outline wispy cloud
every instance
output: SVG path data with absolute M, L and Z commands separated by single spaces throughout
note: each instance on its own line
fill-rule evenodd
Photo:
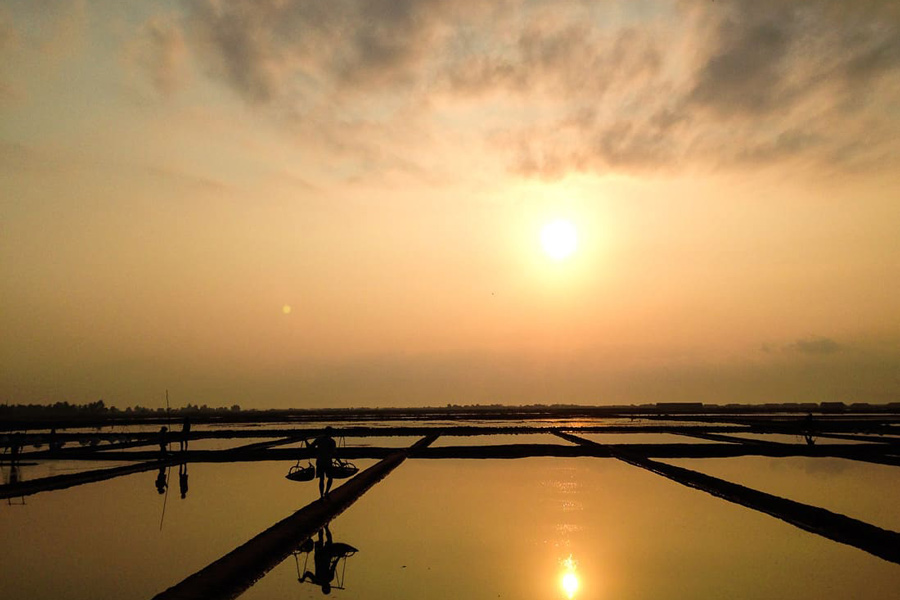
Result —
M 0 9 L 0 65 L 5 65 L 15 51 L 18 44 L 19 35 L 10 16 L 7 12 Z M 0 66 L 0 104 L 18 95 L 14 85 L 9 79 L 7 74 L 2 66 Z
M 241 1 L 227 3 L 196 0 L 190 2 L 188 19 L 201 52 L 215 75 L 227 82 L 250 103 L 266 103 L 304 93 L 306 83 L 339 89 L 345 92 L 391 86 L 390 94 L 400 93 L 408 86 L 420 85 L 427 77 L 425 66 L 436 58 L 436 53 L 452 33 L 447 27 L 458 22 L 475 20 L 487 10 L 474 1 L 454 2 L 447 0 L 375 0 L 368 2 L 341 0 L 326 3 Z
M 164 95 L 170 95 L 182 86 L 187 76 L 187 63 L 188 53 L 181 27 L 177 20 L 170 17 L 154 17 L 142 25 L 132 48 L 131 57 L 138 66 L 143 69 L 156 91 Z
M 819 356 L 824 356 L 834 354 L 843 350 L 843 346 L 830 338 L 817 336 L 813 336 L 808 338 L 799 340 L 787 346 L 788 350 L 808 355 Z
M 317 123 L 324 137 L 349 134 L 362 147 L 392 137 L 397 130 L 419 127 L 418 137 L 454 135 L 438 122 L 448 107 L 467 106 L 491 117 L 466 122 L 515 172 L 528 176 L 557 177 L 573 171 L 642 171 L 696 166 L 724 168 L 778 164 L 830 169 L 878 168 L 897 163 L 900 122 L 893 107 L 900 99 L 900 16 L 894 2 L 728 0 L 712 3 L 651 2 L 614 4 L 505 1 L 488 5 L 471 1 L 417 0 L 318 3 L 283 1 L 217 3 L 210 0 L 191 0 L 185 32 L 207 70 L 253 106 Z M 423 118 L 413 125 L 410 114 Z
M 838 342 L 831 338 L 817 335 L 813 335 L 785 344 L 779 344 L 765 343 L 759 348 L 762 352 L 772 355 L 777 354 L 788 355 L 802 355 L 823 357 L 847 350 L 847 346 Z
M 878 164 L 897 158 L 898 119 L 889 107 L 898 99 L 896 83 L 900 78 L 900 60 L 895 60 L 900 32 L 900 18 L 887 3 L 848 5 L 826 2 L 732 2 L 685 6 L 685 26 L 666 29 L 626 46 L 633 57 L 645 57 L 644 62 L 630 59 L 629 77 L 604 89 L 606 100 L 588 83 L 579 88 L 563 87 L 556 114 L 543 122 L 511 133 L 510 146 L 516 151 L 516 169 L 524 174 L 559 175 L 571 170 L 641 170 L 676 167 L 687 162 L 730 167 L 795 160 L 835 169 Z M 628 57 L 596 45 L 608 68 L 588 68 L 583 73 L 585 81 L 615 71 Z M 586 46 L 579 54 L 581 64 L 594 65 L 596 53 Z

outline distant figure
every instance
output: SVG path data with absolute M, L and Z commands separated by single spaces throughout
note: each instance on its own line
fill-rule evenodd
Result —
M 10 438 L 10 459 L 11 465 L 15 466 L 18 462 L 19 458 L 20 446 L 20 440 L 18 434 L 13 434 Z
M 190 431 L 191 425 L 189 416 L 186 416 L 183 421 L 182 430 L 182 434 L 180 440 L 180 449 L 182 452 L 188 449 L 188 438 Z
M 9 481 L 9 485 L 14 485 L 18 483 L 20 478 L 19 475 L 19 468 L 17 464 L 12 464 L 10 468 Z
M 187 462 L 179 464 L 179 485 L 181 497 L 182 499 L 186 498 L 188 491 L 188 481 Z
M 157 491 L 160 495 L 165 494 L 167 486 L 166 476 L 166 472 L 165 467 L 161 466 L 158 473 L 155 483 Z
M 808 413 L 804 420 L 805 426 L 804 434 L 805 440 L 808 445 L 815 445 L 814 430 L 814 419 L 812 414 Z
M 167 453 L 167 434 L 168 428 L 165 426 L 161 426 L 159 433 L 159 442 L 160 452 L 163 457 L 165 457 Z
M 331 436 L 332 428 L 327 425 L 323 434 L 309 446 L 314 449 L 316 454 L 316 473 L 319 479 L 319 485 L 320 497 L 324 497 L 329 494 L 333 481 L 332 473 L 333 459 L 337 446 L 334 440 Z
M 59 439 L 55 428 L 51 428 L 49 439 L 49 449 L 51 453 L 57 452 L 62 448 L 63 444 Z
M 331 582 L 335 579 L 337 565 L 343 555 L 339 552 L 335 552 L 332 535 L 327 525 L 319 531 L 317 540 L 314 546 L 314 572 L 306 571 L 299 580 L 302 583 L 308 580 L 321 587 L 323 594 L 329 594 L 331 590 Z M 325 534 L 325 540 L 323 540 L 323 530 Z

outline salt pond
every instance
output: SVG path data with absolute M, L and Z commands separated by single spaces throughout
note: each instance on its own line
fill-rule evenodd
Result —
M 729 503 L 609 458 L 535 458 L 512 460 L 408 460 L 330 524 L 333 539 L 359 550 L 337 564 L 334 597 L 389 599 L 512 598 L 549 600 L 569 597 L 561 582 L 570 556 L 578 588 L 572 596 L 584 599 L 760 598 L 820 599 L 824 597 L 894 599 L 900 586 L 900 566 L 806 532 L 768 516 Z M 178 494 L 177 467 L 171 471 L 168 497 L 156 493 L 154 471 L 32 496 L 22 506 L 3 504 L 0 514 L 4 598 L 53 599 L 151 598 L 318 497 L 316 485 L 285 480 L 288 462 L 189 464 L 189 491 L 184 499 Z M 893 470 L 840 459 L 797 459 L 802 468 L 769 459 L 731 459 L 716 461 L 683 460 L 679 464 L 812 503 L 852 513 L 850 489 L 866 489 L 856 517 L 896 529 L 897 515 L 890 502 L 899 489 Z M 313 570 L 314 557 L 301 554 L 278 565 L 241 598 L 322 598 L 322 588 L 298 581 L 298 569 Z M 375 461 L 355 461 L 363 469 Z M 827 468 L 808 467 L 820 460 Z

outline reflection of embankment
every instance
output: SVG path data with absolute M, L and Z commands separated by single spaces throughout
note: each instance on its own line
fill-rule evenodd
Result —
M 77 473 L 58 475 L 11 484 L 0 487 L 0 498 L 4 498 L 30 495 L 41 492 L 64 489 L 89 483 L 102 481 L 126 475 L 158 469 L 161 464 L 169 465 L 178 462 L 172 458 L 162 463 L 157 460 L 110 468 Z M 107 456 L 102 460 L 110 460 Z
M 861 521 L 817 507 L 786 499 L 684 468 L 652 460 L 621 448 L 608 447 L 609 452 L 619 460 L 652 472 L 687 486 L 704 491 L 722 499 L 751 508 L 775 517 L 805 530 L 838 542 L 853 546 L 889 561 L 900 564 L 900 534 L 879 528 Z M 589 447 L 602 446 L 587 439 L 560 432 L 559 437 Z

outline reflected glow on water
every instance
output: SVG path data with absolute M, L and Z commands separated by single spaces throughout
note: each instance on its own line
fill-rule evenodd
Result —
M 562 561 L 563 571 L 560 580 L 560 584 L 568 599 L 572 600 L 575 596 L 580 586 L 579 578 L 576 572 L 577 563 L 570 554 L 566 559 Z
M 321 554 L 319 585 L 297 581 L 309 572 L 316 576 L 315 544 L 297 539 L 299 554 L 288 557 L 239 598 L 243 600 L 310 600 L 323 597 L 321 581 L 329 581 L 332 597 L 374 600 L 454 599 L 585 600 L 660 600 L 708 598 L 819 600 L 830 597 L 896 600 L 900 577 L 898 566 L 796 528 L 774 518 L 721 500 L 615 460 L 585 457 L 574 459 L 539 458 L 505 461 L 409 459 L 330 524 L 335 552 Z M 3 598 L 86 600 L 149 598 L 197 571 L 318 497 L 316 482 L 292 482 L 283 477 L 294 461 L 190 464 L 190 488 L 182 499 L 175 466 L 167 499 L 157 491 L 155 470 L 88 485 L 29 496 L 26 506 L 0 506 L 0 550 L 3 554 Z M 727 477 L 812 503 L 826 505 L 895 529 L 894 504 L 897 477 L 892 468 L 842 460 L 840 470 L 817 471 L 807 477 L 785 462 L 773 469 L 766 459 L 711 464 L 695 459 L 684 463 L 699 470 L 721 469 Z M 815 465 L 830 465 L 831 459 L 816 459 Z M 355 461 L 362 470 L 375 461 Z

